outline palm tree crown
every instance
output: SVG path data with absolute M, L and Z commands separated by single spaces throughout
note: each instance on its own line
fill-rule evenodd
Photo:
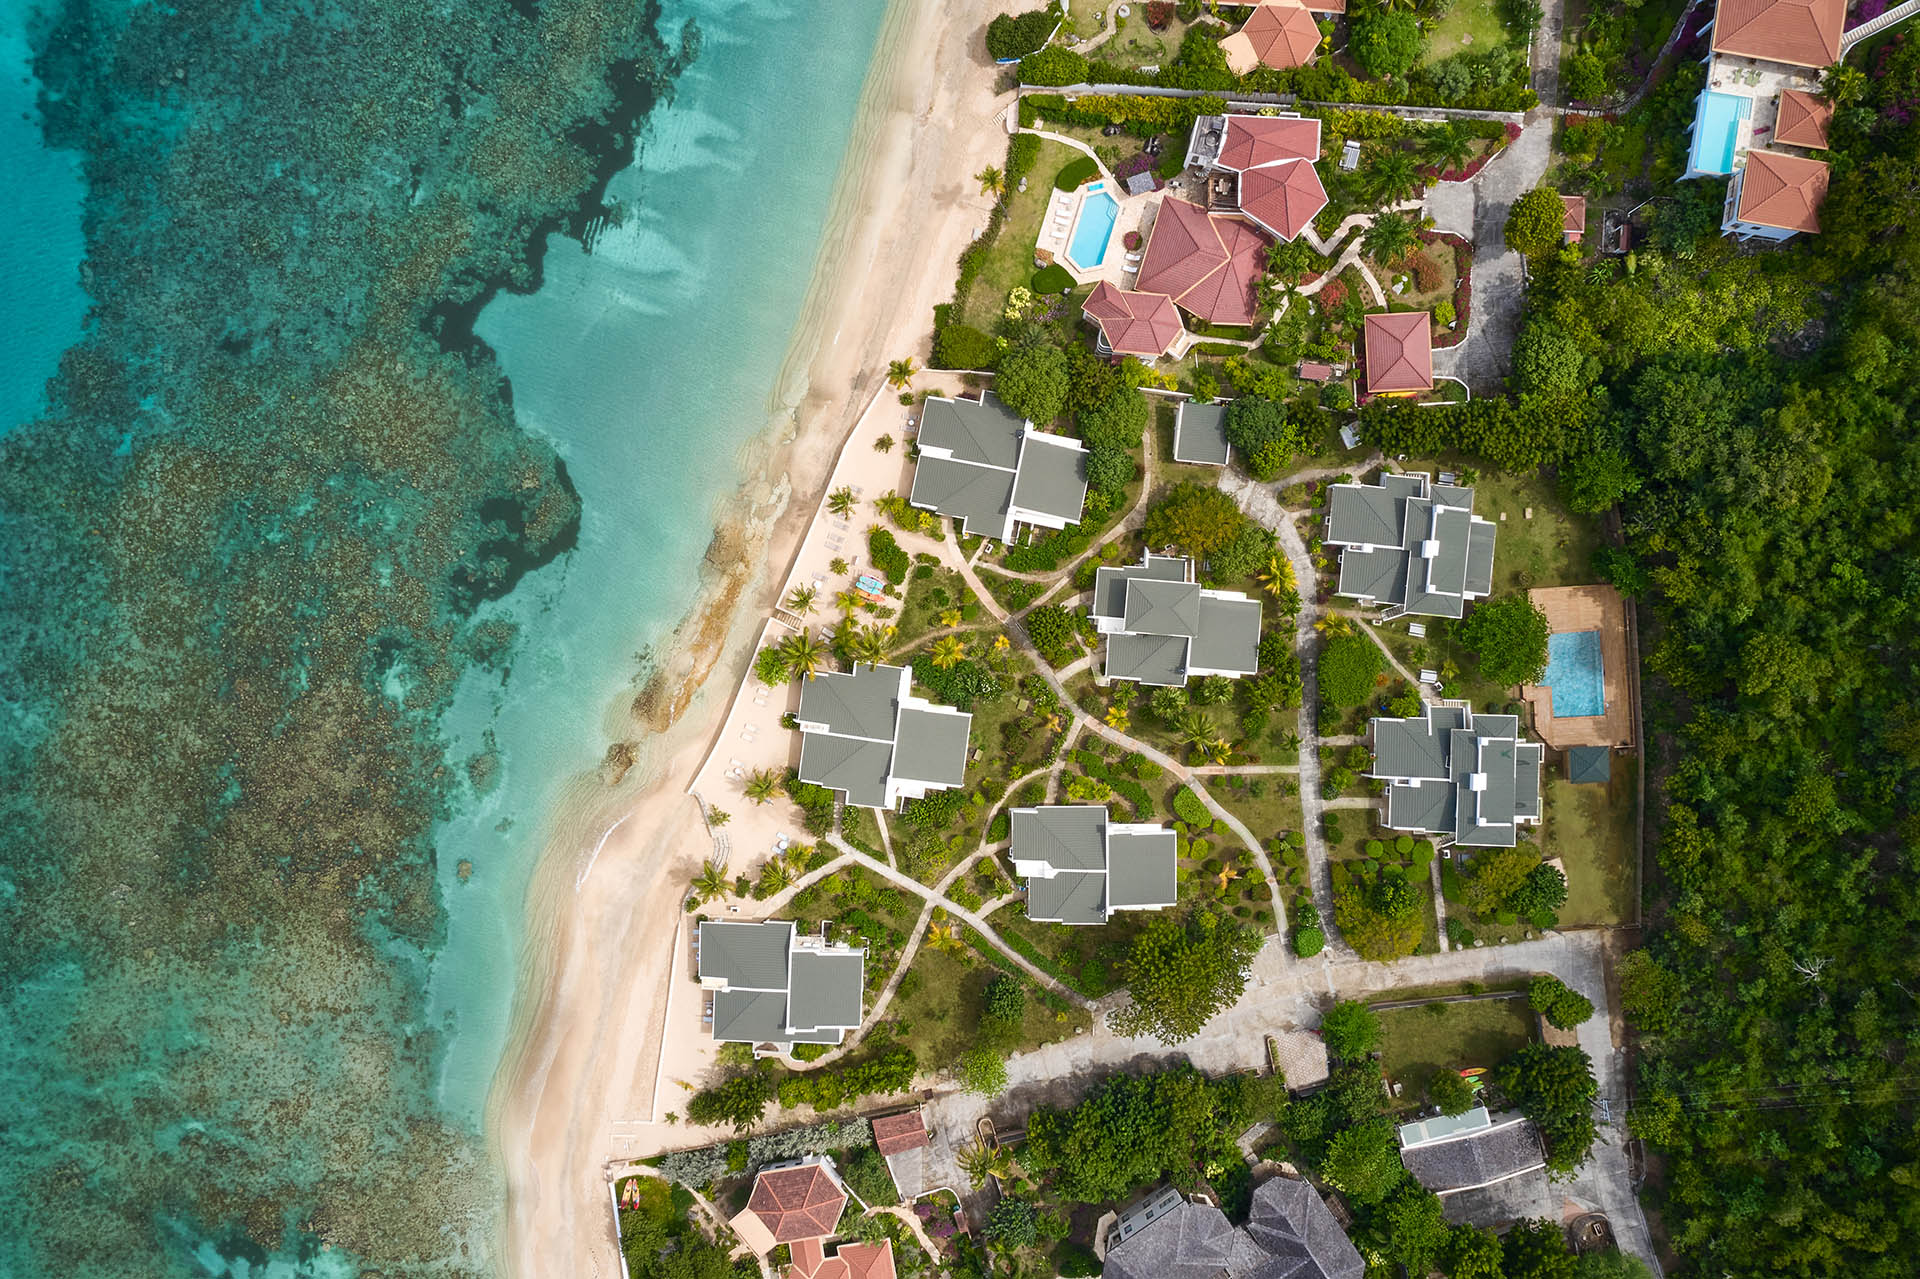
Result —
M 811 676 L 818 670 L 828 654 L 827 646 L 806 630 L 797 633 L 782 640 L 778 646 L 781 655 L 787 660 L 789 669 L 794 675 Z
M 843 486 L 832 491 L 827 498 L 828 509 L 833 515 L 844 518 L 850 515 L 855 508 L 857 499 L 850 487 Z
M 958 636 L 945 636 L 935 641 L 931 648 L 931 659 L 934 666 L 943 669 L 951 668 L 965 658 L 965 644 Z
M 912 358 L 892 360 L 888 367 L 887 379 L 890 386 L 900 388 L 908 386 L 917 371 Z

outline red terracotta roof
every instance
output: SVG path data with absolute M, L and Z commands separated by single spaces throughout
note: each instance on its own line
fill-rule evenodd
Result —
M 918 1108 L 907 1112 L 875 1118 L 872 1122 L 874 1144 L 883 1156 L 899 1153 L 926 1145 L 930 1138 Z M 1102 289 L 1112 289 L 1103 281 L 1096 289 L 1092 297 L 1098 297 Z M 1168 311 L 1173 311 L 1171 300 L 1164 298 Z M 1091 310 L 1093 298 L 1090 296 L 1088 306 Z M 1177 312 L 1173 321 L 1178 328 Z M 1144 296 L 1123 294 L 1121 296 Z
M 1711 47 L 1716 51 L 1808 67 L 1824 68 L 1839 60 L 1847 0 L 1718 0 Z
M 763 1223 L 776 1242 L 790 1243 L 800 1240 L 825 1238 L 834 1232 L 848 1197 L 821 1163 L 804 1165 L 763 1171 L 756 1178 L 747 1206 Z
M 1232 64 L 1235 52 L 1243 51 L 1261 65 L 1277 69 L 1290 69 L 1306 65 L 1313 60 L 1321 39 L 1318 26 L 1307 10 L 1291 0 L 1280 3 L 1264 3 L 1257 6 L 1240 31 L 1222 41 Z
M 1807 233 L 1820 231 L 1818 212 L 1828 189 L 1829 166 L 1824 162 L 1785 153 L 1754 149 L 1748 152 L 1736 212 L 1739 221 Z
M 1347 10 L 1346 0 L 1304 0 L 1303 6 L 1310 12 L 1314 13 L 1335 14 L 1344 14 Z
M 1371 393 L 1429 390 L 1433 385 L 1430 319 L 1426 312 L 1371 313 L 1365 316 L 1365 346 L 1367 390 Z
M 1245 171 L 1239 178 L 1239 203 L 1244 212 L 1272 233 L 1287 241 L 1293 240 L 1328 203 L 1328 197 L 1312 163 L 1306 160 L 1293 160 Z
M 1317 382 L 1326 382 L 1332 378 L 1334 371 L 1331 365 L 1319 362 L 1301 362 L 1298 368 L 1298 374 L 1302 379 Z
M 1083 313 L 1098 324 L 1109 346 L 1118 354 L 1155 357 L 1165 354 L 1184 329 L 1172 297 L 1165 294 L 1125 291 L 1102 280 L 1083 304 Z M 914 1130 L 924 1142 L 925 1130 L 918 1126 L 917 1115 Z M 883 1119 L 874 1122 L 877 1145 Z
M 1136 283 L 1142 292 L 1165 293 L 1187 311 L 1210 323 L 1249 325 L 1255 317 L 1254 282 L 1263 267 L 1266 242 L 1255 229 L 1237 219 L 1213 215 L 1186 201 L 1168 197 L 1161 202 Z
M 1789 89 L 1782 92 L 1773 136 L 1775 142 L 1815 149 L 1825 149 L 1828 145 L 1828 130 L 1835 111 L 1832 104 L 1816 96 Z
M 1586 222 L 1586 202 L 1584 196 L 1571 196 L 1562 194 L 1560 198 L 1564 207 L 1563 231 L 1576 238 L 1584 233 Z
M 1224 137 L 1217 164 L 1239 171 L 1286 160 L 1318 160 L 1320 153 L 1321 121 L 1310 118 L 1288 118 L 1230 115 L 1226 117 Z
M 832 1256 L 826 1255 L 820 1239 L 795 1241 L 791 1247 L 792 1261 L 787 1273 L 790 1279 L 894 1279 L 896 1273 L 890 1240 L 875 1244 L 843 1242 Z

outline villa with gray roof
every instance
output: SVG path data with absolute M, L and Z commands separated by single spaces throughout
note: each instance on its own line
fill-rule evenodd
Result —
M 1429 704 L 1422 716 L 1410 718 L 1379 717 L 1370 722 L 1375 763 L 1366 776 L 1387 782 L 1385 827 L 1443 837 L 1462 847 L 1513 847 L 1518 841 L 1519 827 L 1538 823 L 1541 816 L 1541 770 L 1545 747 L 1521 739 L 1517 715 L 1474 714 L 1469 706 Z
M 918 459 L 909 500 L 911 505 L 959 520 L 965 533 L 1008 542 L 1021 522 L 1056 530 L 1081 521 L 1087 485 L 1086 449 L 1080 440 L 1040 431 L 985 391 L 979 400 L 928 396 L 917 435 Z
M 1244 594 L 1204 589 L 1194 581 L 1192 560 L 1146 553 L 1141 564 L 1097 569 L 1091 615 L 1098 631 L 1106 637 L 1105 676 L 1155 686 L 1184 686 L 1189 679 L 1211 675 L 1244 677 L 1257 671 L 1262 604 Z
M 1440 1196 L 1480 1189 L 1545 1169 L 1544 1147 L 1536 1127 L 1520 1114 L 1493 1116 L 1483 1107 L 1476 1107 L 1459 1116 L 1403 1125 L 1399 1131 L 1402 1164 L 1420 1185 Z
M 817 674 L 803 683 L 797 717 L 803 738 L 798 773 L 800 780 L 839 791 L 848 805 L 893 810 L 904 800 L 963 784 L 972 715 L 913 696 L 909 667 L 855 664 L 852 672 Z
M 702 921 L 697 935 L 700 985 L 712 993 L 711 1026 L 716 1041 L 749 1043 L 765 1053 L 786 1053 L 794 1043 L 837 1044 L 862 1021 L 865 950 L 797 934 L 793 922 L 771 920 L 762 922 Z
M 1173 456 L 1177 462 L 1225 467 L 1230 459 L 1230 449 L 1226 434 L 1226 404 L 1201 404 L 1188 399 L 1179 405 L 1176 416 Z
M 1126 909 L 1159 910 L 1177 903 L 1177 842 L 1173 831 L 1159 825 L 1115 823 L 1105 805 L 1055 805 L 1011 810 L 1011 859 L 1015 873 L 1027 877 L 1027 917 L 1031 920 L 1079 925 L 1102 925 L 1113 911 Z
M 1187 1200 L 1165 1187 L 1119 1214 L 1108 1232 L 1104 1272 L 1108 1279 L 1362 1279 L 1366 1264 L 1318 1193 L 1306 1182 L 1282 1176 L 1265 1181 L 1255 1189 L 1246 1226 L 1233 1227 L 1219 1207 L 1203 1200 Z
M 1471 488 L 1434 483 L 1424 471 L 1406 474 L 1384 473 L 1376 484 L 1343 483 L 1329 486 L 1325 544 L 1341 549 L 1336 593 L 1358 599 L 1361 604 L 1384 607 L 1387 619 L 1412 614 L 1460 619 L 1467 603 L 1491 592 L 1496 525 L 1473 514 L 1474 492 Z

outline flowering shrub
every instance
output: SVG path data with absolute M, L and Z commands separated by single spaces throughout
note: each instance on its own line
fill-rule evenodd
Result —
M 1159 31 L 1165 30 L 1170 24 L 1174 16 L 1176 7 L 1172 0 L 1149 0 L 1145 7 L 1145 13 L 1147 24 L 1152 30 Z
M 1343 305 L 1347 297 L 1347 287 L 1344 282 L 1337 279 L 1327 284 L 1319 293 L 1322 313 L 1328 313 Z
M 1423 293 L 1429 292 L 1438 287 L 1441 281 L 1441 271 L 1439 265 L 1427 254 L 1422 252 L 1414 255 L 1411 260 L 1411 267 L 1417 289 Z
M 1113 169 L 1114 176 L 1122 181 L 1153 169 L 1155 163 L 1154 158 L 1142 151 L 1128 158 Z
M 1847 25 L 1849 29 L 1862 25 L 1880 16 L 1887 9 L 1887 0 L 1859 0 L 1851 15 Z
M 1124 234 L 1123 241 L 1124 247 L 1129 251 L 1137 251 L 1143 242 L 1142 234 L 1137 231 L 1130 231 Z

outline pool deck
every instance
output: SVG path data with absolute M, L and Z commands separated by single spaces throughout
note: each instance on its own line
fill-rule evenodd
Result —
M 1629 748 L 1635 745 L 1631 699 L 1626 610 L 1619 592 L 1608 585 L 1540 588 L 1528 592 L 1532 601 L 1546 616 L 1552 633 L 1599 632 L 1601 648 L 1605 711 L 1599 716 L 1555 719 L 1550 688 L 1543 685 L 1525 685 L 1521 693 L 1533 711 L 1534 731 L 1541 740 L 1558 750 L 1581 745 Z

